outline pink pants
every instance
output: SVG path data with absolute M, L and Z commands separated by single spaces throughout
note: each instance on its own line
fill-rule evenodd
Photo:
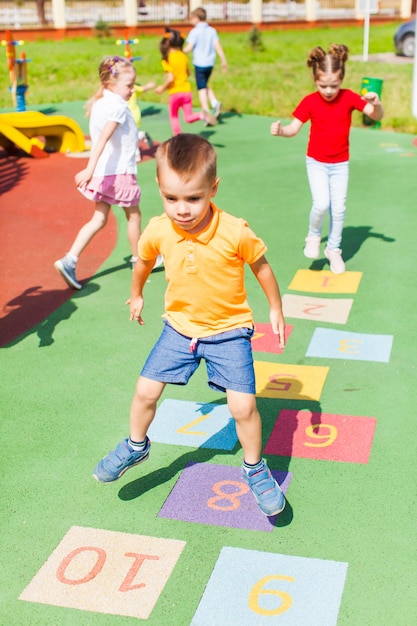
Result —
M 169 95 L 168 105 L 169 103 L 169 115 L 171 127 L 174 135 L 177 135 L 181 133 L 181 128 L 179 118 L 179 109 L 182 108 L 185 121 L 188 123 L 192 123 L 204 119 L 203 113 L 193 113 L 192 108 L 192 92 L 180 92 Z

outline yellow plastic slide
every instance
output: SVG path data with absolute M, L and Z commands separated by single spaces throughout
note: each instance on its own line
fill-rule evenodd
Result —
M 86 150 L 84 135 L 78 124 L 69 117 L 61 115 L 46 115 L 39 112 L 30 111 L 0 114 L 0 145 L 7 149 L 13 144 L 37 159 L 47 156 L 47 152 L 82 152 Z

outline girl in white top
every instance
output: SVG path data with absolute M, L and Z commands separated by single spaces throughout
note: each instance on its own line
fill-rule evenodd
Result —
M 75 181 L 78 188 L 85 197 L 95 202 L 94 216 L 79 231 L 68 253 L 54 264 L 56 268 L 68 285 L 76 289 L 82 288 L 75 275 L 76 264 L 81 253 L 98 231 L 106 225 L 111 205 L 119 205 L 124 209 L 128 223 L 127 233 L 132 255 L 132 264 L 137 260 L 137 246 L 141 231 L 141 217 L 139 206 L 141 192 L 137 182 L 136 150 L 138 145 L 138 130 L 134 119 L 128 107 L 128 101 L 135 89 L 136 72 L 132 63 L 126 59 L 116 56 L 109 56 L 104 58 L 99 67 L 100 88 L 87 104 L 87 113 L 90 117 L 90 134 L 92 142 L 92 149 L 86 168 L 76 174 Z

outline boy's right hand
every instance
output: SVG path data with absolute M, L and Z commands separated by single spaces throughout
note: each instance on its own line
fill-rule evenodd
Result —
M 275 136 L 279 136 L 282 135 L 282 126 L 281 121 L 277 121 L 271 124 L 271 126 L 270 130 L 271 134 Z
M 141 316 L 144 306 L 144 300 L 142 296 L 135 296 L 137 297 L 127 299 L 126 303 L 130 308 L 130 318 L 129 316 L 130 321 L 136 320 L 140 325 L 144 325 L 144 322 Z

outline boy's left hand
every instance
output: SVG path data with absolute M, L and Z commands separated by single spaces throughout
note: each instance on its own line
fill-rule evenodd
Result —
M 273 333 L 278 336 L 279 346 L 282 350 L 285 346 L 285 321 L 282 312 L 278 311 L 270 310 L 270 320 L 272 328 Z

